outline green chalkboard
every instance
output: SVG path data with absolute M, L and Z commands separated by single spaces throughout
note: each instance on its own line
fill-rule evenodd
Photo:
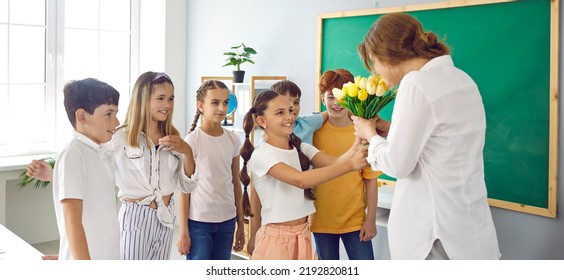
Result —
M 551 141 L 551 116 L 557 117 L 557 113 L 551 110 L 551 77 L 551 54 L 551 40 L 558 40 L 551 31 L 551 0 L 530 0 L 526 1 L 495 1 L 491 3 L 470 4 L 466 0 L 464 4 L 452 5 L 457 2 L 445 2 L 444 7 L 424 5 L 395 9 L 364 11 L 336 14 L 328 14 L 320 16 L 319 33 L 320 47 L 318 63 L 319 76 L 325 70 L 344 68 L 356 75 L 369 76 L 356 50 L 373 23 L 384 13 L 405 11 L 422 22 L 425 30 L 435 32 L 450 48 L 455 65 L 469 74 L 479 86 L 485 107 L 487 119 L 486 144 L 484 150 L 486 182 L 491 205 L 514 210 L 555 217 L 555 191 L 556 185 L 551 185 L 551 177 L 557 174 L 549 174 L 549 164 L 556 164 L 556 160 L 550 157 L 550 145 L 557 145 Z M 393 104 L 389 104 L 380 115 L 390 120 Z

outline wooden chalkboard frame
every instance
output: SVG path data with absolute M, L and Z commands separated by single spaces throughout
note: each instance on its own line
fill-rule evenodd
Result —
M 557 175 L 558 153 L 558 98 L 559 58 L 559 0 L 542 0 L 545 1 L 550 1 L 550 59 L 548 72 L 549 78 L 549 89 L 547 93 L 549 96 L 549 113 L 548 138 L 549 142 L 548 155 L 548 182 L 545 183 L 548 190 L 547 207 L 539 207 L 516 202 L 506 201 L 498 199 L 489 198 L 489 205 L 496 207 L 536 215 L 554 218 L 557 216 Z M 386 13 L 421 11 L 464 7 L 469 6 L 518 2 L 520 0 L 467 0 L 465 1 L 453 1 L 385 8 L 378 8 L 356 11 L 350 11 L 320 14 L 317 23 L 317 43 L 316 84 L 319 84 L 319 78 L 322 73 L 324 21 L 331 19 L 349 17 L 388 14 Z M 316 89 L 316 108 L 320 110 L 322 105 L 320 101 L 320 94 L 319 89 Z M 366 32 L 371 27 L 366 26 Z M 348 50 L 356 53 L 356 50 Z

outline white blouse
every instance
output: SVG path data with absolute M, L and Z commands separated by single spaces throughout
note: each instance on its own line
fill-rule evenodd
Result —
M 391 256 L 395 259 L 424 259 L 428 254 L 434 241 L 439 238 L 450 259 L 498 259 L 500 255 L 496 233 L 487 199 L 487 193 L 484 177 L 484 166 L 483 153 L 486 126 L 485 111 L 477 85 L 467 74 L 455 67 L 450 56 L 446 55 L 432 60 L 419 70 L 408 73 L 401 81 L 397 94 L 387 140 L 379 136 L 371 138 L 367 160 L 375 170 L 380 170 L 389 175 L 397 178 L 388 227 Z
M 168 227 L 173 227 L 173 216 L 163 202 L 162 197 L 172 194 L 176 190 L 188 193 L 192 191 L 196 186 L 196 182 L 193 178 L 189 178 L 184 171 L 184 155 L 173 151 L 164 151 L 162 145 L 157 149 L 151 140 L 147 148 L 146 137 L 140 137 L 138 148 L 128 146 L 126 140 L 126 127 L 116 131 L 110 143 L 113 152 L 117 167 L 115 173 L 116 179 L 116 183 L 119 188 L 119 198 L 124 199 L 132 199 L 143 198 L 137 204 L 148 205 L 154 200 L 157 204 L 157 216 L 162 224 Z

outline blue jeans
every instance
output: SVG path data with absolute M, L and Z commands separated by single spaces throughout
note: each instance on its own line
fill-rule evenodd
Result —
M 348 233 L 340 234 L 313 233 L 316 244 L 317 253 L 320 260 L 340 260 L 339 247 L 339 240 L 342 240 L 348 256 L 349 260 L 374 260 L 374 254 L 371 240 L 369 241 L 360 241 L 359 235 L 361 231 L 356 231 Z
M 200 222 L 188 219 L 188 224 L 191 243 L 190 253 L 186 255 L 186 260 L 230 260 L 231 256 L 236 220 L 235 218 L 223 222 L 215 223 Z

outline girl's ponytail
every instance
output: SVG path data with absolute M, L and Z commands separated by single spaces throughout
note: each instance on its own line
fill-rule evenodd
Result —
M 242 147 L 240 151 L 240 154 L 243 160 L 243 166 L 239 174 L 240 181 L 243 185 L 244 189 L 242 198 L 243 208 L 243 212 L 244 216 L 250 217 L 254 216 L 251 210 L 249 195 L 247 190 L 250 183 L 250 177 L 248 173 L 247 166 L 248 161 L 249 161 L 254 150 L 254 145 L 250 142 L 249 136 L 254 126 L 254 121 L 253 116 L 256 112 L 256 108 L 252 107 L 245 115 L 243 121 L 243 127 L 245 134 L 245 139 Z
M 302 152 L 301 147 L 302 140 L 298 137 L 293 133 L 292 133 L 289 138 L 290 144 L 296 148 L 297 149 L 301 167 L 302 171 L 305 171 L 309 169 L 311 163 L 308 157 Z M 307 188 L 309 189 L 304 189 L 304 195 L 307 199 L 311 200 L 315 200 L 316 199 L 313 191 L 313 188 Z

